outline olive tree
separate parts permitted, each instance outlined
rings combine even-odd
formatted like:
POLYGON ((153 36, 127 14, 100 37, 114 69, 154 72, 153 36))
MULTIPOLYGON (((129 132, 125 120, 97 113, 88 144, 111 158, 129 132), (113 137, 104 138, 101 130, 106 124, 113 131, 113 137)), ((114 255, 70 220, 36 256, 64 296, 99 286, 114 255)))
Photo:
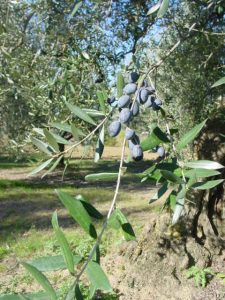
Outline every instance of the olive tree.
MULTIPOLYGON (((41 138, 32 137, 33 144, 48 156, 33 172, 31 176, 45 169, 45 176, 55 169, 65 153, 71 155, 76 147, 92 139, 98 132, 95 155, 96 164, 101 158, 104 148, 104 138, 107 126, 109 136, 113 138, 121 133, 121 127, 125 130, 121 147, 121 154, 118 172, 114 173, 104 173, 90 174, 85 177, 85 181, 98 182, 111 179, 117 181, 112 201, 105 217, 85 199, 80 195, 73 197, 62 191, 57 189, 57 195, 72 217, 93 240, 93 246, 88 256, 74 256, 72 252, 68 241, 58 223, 57 212, 52 215, 52 224, 57 241, 60 246, 62 255, 58 257, 46 257, 23 263, 24 268, 34 277, 43 288, 45 297, 52 299, 59 299, 59 293, 53 287, 43 272, 63 268, 67 268, 73 280, 71 285, 66 292, 65 299, 84 299, 80 287, 85 273, 89 282, 89 298, 93 298, 97 291, 112 292, 112 288, 107 277, 100 264, 100 251, 99 246, 106 229, 110 226, 121 231, 127 241, 135 239, 135 234, 131 225, 124 214, 116 205, 121 181, 126 174, 124 166, 132 160, 137 162, 143 159, 145 151, 155 151, 158 155, 157 159, 149 163, 148 167, 138 175, 142 181, 160 183, 160 187, 156 194, 150 200, 150 204, 162 198, 166 201, 162 207, 167 207, 172 212, 171 229, 179 223, 186 224, 190 220, 186 210, 190 200, 190 196, 196 191, 203 191, 223 186, 224 179, 220 177, 224 166, 218 162, 212 160, 190 159, 185 153, 185 148, 196 139, 207 123, 206 119, 195 125, 190 130, 186 130, 185 134, 181 133, 178 141, 174 136, 175 131, 170 125, 172 112, 158 85, 156 74, 170 58, 190 38, 194 29, 201 30, 198 20, 194 19, 184 36, 178 37, 176 41, 152 63, 146 63, 142 68, 138 68, 139 63, 135 58, 128 68, 133 71, 119 73, 117 77, 117 90, 116 97, 108 97, 103 93, 98 95, 99 110, 95 110, 76 105, 68 98, 65 92, 62 98, 64 106, 74 117, 81 126, 87 122, 89 131, 84 137, 80 136, 79 129, 71 122, 64 130, 72 134, 75 141, 62 152, 58 146, 58 138, 52 127, 60 127, 53 124, 43 130, 41 138), (135 127, 135 119, 141 122, 143 112, 151 112, 155 114, 156 124, 152 124, 148 137, 142 140, 140 139, 139 129, 135 127), (99 231, 95 228, 94 219, 102 220, 102 225, 99 231), (125 149, 128 145, 131 154, 125 158, 125 149)), ((151 8, 146 14, 163 23, 166 18, 170 1, 164 0, 151 8)), ((225 83, 223 76, 219 81, 211 83, 211 87, 219 87, 225 83)), ((213 3, 206 9, 216 8, 218 3, 213 3)), ((25 299, 31 297, 33 295, 24 295, 25 299)), ((200 242, 205 245, 204 236, 200 242)), ((177 4, 175 0, 171 9, 177 4)), ((191 235, 187 231, 186 236, 191 235)), ((139 3, 141 1, 131 1, 139 3)))

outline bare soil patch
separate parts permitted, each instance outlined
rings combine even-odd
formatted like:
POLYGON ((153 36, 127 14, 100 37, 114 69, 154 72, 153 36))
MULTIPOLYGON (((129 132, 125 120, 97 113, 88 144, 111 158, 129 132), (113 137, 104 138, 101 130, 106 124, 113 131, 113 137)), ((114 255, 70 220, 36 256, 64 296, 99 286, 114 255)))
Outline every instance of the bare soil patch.
POLYGON ((163 214, 159 216, 155 213, 148 213, 149 219, 142 234, 136 242, 124 242, 119 248, 116 253, 114 252, 107 256, 104 260, 105 267, 109 274, 112 283, 120 295, 119 300, 139 299, 144 300, 221 300, 225 299, 225 284, 219 279, 214 278, 210 280, 205 288, 196 288, 193 279, 188 280, 185 273, 188 267, 195 265, 201 268, 210 267, 213 271, 221 272, 225 272, 225 255, 224 251, 215 252, 214 249, 208 249, 197 244, 195 240, 187 236, 182 236, 178 238, 173 238, 168 235, 168 215, 163 214))

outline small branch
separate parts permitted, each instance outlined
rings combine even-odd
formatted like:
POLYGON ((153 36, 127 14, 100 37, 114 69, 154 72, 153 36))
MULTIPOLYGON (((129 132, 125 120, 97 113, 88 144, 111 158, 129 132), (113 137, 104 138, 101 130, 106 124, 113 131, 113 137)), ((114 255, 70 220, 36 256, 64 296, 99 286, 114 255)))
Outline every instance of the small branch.
POLYGON ((112 213, 114 210, 118 194, 121 180, 123 163, 125 154, 125 147, 126 141, 125 137, 124 137, 121 155, 120 162, 119 170, 117 180, 116 188, 114 194, 114 196, 105 221, 100 232, 96 241, 88 257, 88 258, 82 267, 80 271, 77 275, 75 281, 72 286, 72 289, 75 288, 78 283, 88 264, 92 259, 94 255, 97 248, 100 244, 103 234, 107 227, 108 221, 112 214, 112 213))
POLYGON ((71 150, 78 146, 87 140, 102 126, 106 121, 112 112, 112 111, 95 127, 95 129, 94 130, 90 132, 87 136, 80 141, 76 143, 62 152, 56 154, 51 157, 55 158, 53 157, 58 157, 60 155, 65 154, 71 150))

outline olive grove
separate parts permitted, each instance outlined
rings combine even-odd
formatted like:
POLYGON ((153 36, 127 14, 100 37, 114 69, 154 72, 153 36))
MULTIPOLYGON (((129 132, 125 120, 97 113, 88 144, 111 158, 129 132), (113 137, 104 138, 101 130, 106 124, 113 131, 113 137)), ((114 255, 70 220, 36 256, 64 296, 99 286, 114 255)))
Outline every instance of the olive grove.
MULTIPOLYGON (((132 226, 117 204, 119 190, 131 162, 140 163, 147 151, 156 153, 158 158, 146 164, 146 168, 136 175, 140 180, 159 185, 157 193, 150 199, 149 204, 164 199, 163 210, 170 213, 169 237, 163 237, 166 243, 178 238, 183 251, 189 257, 187 267, 195 267, 195 252, 187 247, 189 240, 213 254, 224 250, 224 113, 224 17, 225 7, 223 1, 154 1, 119 1, 23 1, 18 5, 6 3, 0 8, 5 20, 1 27, 2 40, 1 53, 2 68, 1 75, 1 93, 0 97, 3 133, 7 138, 19 143, 32 142, 36 150, 44 153, 45 157, 30 175, 45 171, 43 177, 54 171, 65 156, 67 164, 78 146, 94 142, 95 148, 94 162, 98 163, 104 151, 105 140, 122 135, 121 154, 118 171, 90 174, 85 177, 85 181, 97 183, 114 179, 116 183, 113 199, 105 216, 80 195, 73 197, 61 190, 56 191, 57 195, 69 214, 93 240, 93 247, 87 256, 74 256, 58 221, 57 210, 52 217, 52 226, 61 251, 61 257, 73 281, 63 299, 85 299, 80 288, 88 280, 88 299, 101 299, 101 293, 114 291, 100 263, 100 245, 107 227, 120 229, 126 241, 136 240, 132 226), (101 228, 97 229, 93 220, 101 220, 101 228), (149 133, 143 140, 140 133, 144 130, 149 133), (213 140, 212 152, 206 146, 213 140), (125 147, 129 147, 130 155, 125 155, 125 147), (215 129, 212 124, 218 124, 215 129)), ((43 273, 59 268, 58 258, 51 256, 29 262, 22 262, 23 266, 39 283, 48 299, 59 299, 58 293, 43 273)), ((22 299, 32 299, 32 295, 21 295, 22 299)))

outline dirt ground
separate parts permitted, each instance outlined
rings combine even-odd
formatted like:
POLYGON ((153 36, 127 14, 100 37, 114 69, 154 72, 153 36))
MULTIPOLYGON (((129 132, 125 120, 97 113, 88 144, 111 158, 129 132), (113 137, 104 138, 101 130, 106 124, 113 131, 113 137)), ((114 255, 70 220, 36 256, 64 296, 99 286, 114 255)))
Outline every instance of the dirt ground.
POLYGON ((166 234, 165 221, 169 219, 165 214, 160 216, 155 213, 150 213, 148 222, 137 242, 125 242, 120 248, 105 259, 105 265, 110 277, 112 284, 118 291, 120 300, 129 300, 133 299, 150 300, 221 300, 225 299, 225 283, 220 279, 216 278, 210 279, 206 287, 196 287, 193 279, 187 279, 186 274, 187 268, 194 264, 201 269, 205 268, 210 265, 211 270, 223 273, 225 270, 225 255, 224 251, 218 255, 199 245, 191 238, 185 240, 181 238, 171 238, 166 234))

